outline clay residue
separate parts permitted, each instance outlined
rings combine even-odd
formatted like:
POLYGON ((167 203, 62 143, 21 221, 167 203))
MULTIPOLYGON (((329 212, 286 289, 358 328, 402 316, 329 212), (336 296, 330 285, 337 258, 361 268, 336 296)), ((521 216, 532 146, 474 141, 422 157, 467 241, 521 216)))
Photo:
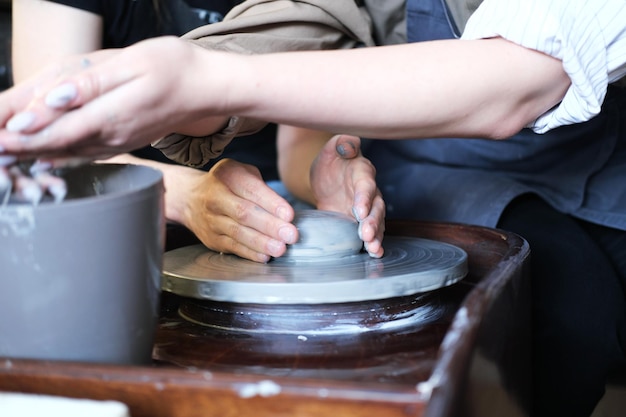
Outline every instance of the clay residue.
POLYGON ((5 206, 0 209, 0 236, 12 236, 19 237, 26 236, 33 232, 36 228, 35 211, 35 207, 30 205, 14 205, 10 206, 5 206))

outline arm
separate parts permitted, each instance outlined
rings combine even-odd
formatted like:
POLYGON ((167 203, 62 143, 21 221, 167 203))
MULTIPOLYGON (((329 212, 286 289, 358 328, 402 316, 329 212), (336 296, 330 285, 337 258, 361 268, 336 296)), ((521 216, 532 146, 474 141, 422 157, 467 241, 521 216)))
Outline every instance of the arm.
POLYGON ((67 6, 51 2, 38 0, 21 0, 12 2, 12 65, 15 84, 21 82, 35 73, 48 63, 69 55, 90 52, 101 48, 101 39, 103 27, 102 18, 95 14, 67 6))
MULTIPOLYGON (((298 236, 295 227, 289 223, 293 216, 293 211, 287 202, 267 187, 254 167, 244 166, 233 161, 225 161, 208 173, 183 166, 167 164, 135 157, 130 154, 122 154, 102 162, 139 164, 160 170, 163 174, 165 189, 165 215, 169 221, 180 223, 189 229, 208 247, 217 251, 232 253, 258 262, 267 262, 271 256, 280 256, 286 249, 285 243, 293 243, 298 236)), ((22 82, 49 62, 70 55, 89 52, 101 48, 103 21, 101 16, 72 7, 57 4, 53 2, 33 0, 21 0, 13 3, 13 62, 16 82, 22 82), (50 36, 37 36, 43 32, 50 36)), ((217 119, 210 118, 203 121, 203 129, 217 119)), ((224 121, 218 121, 214 128, 219 128, 224 121)), ((0 174, 0 178, 6 178, 8 174, 0 174)), ((193 133, 193 125, 187 127, 193 133)), ((0 193, 4 187, 0 183, 0 193)))
POLYGON ((311 168, 315 159, 329 140, 333 137, 333 133, 303 129, 286 125, 281 125, 278 127, 277 138, 278 166, 280 178, 289 192, 299 199, 316 206, 317 202, 316 198, 311 187, 311 168))
POLYGON ((297 52, 248 56, 208 51, 174 38, 146 40, 127 49, 89 56, 92 65, 85 69, 79 67, 78 58, 74 58, 75 73, 60 80, 45 76, 0 95, 0 124, 4 125, 17 113, 27 110, 9 124, 9 130, 0 130, 0 146, 14 153, 51 152, 69 145, 82 154, 95 151, 86 138, 98 137, 101 148, 133 149, 178 129, 204 115, 238 114, 253 118, 322 130, 345 132, 360 136, 385 138, 456 137, 506 138, 559 102, 570 84, 559 60, 501 39, 465 41, 451 40, 337 51, 297 52), (60 83, 71 92, 53 108, 46 105, 43 98, 32 98, 32 88, 48 91, 60 83), (178 62, 185 62, 184 77, 180 77, 178 62), (62 116, 42 134, 37 131, 62 116), (115 117, 115 125, 104 122, 115 117))
POLYGON ((515 133, 559 102, 569 86, 569 80, 559 60, 499 38, 469 41, 448 40, 341 51, 268 55, 250 57, 249 70, 239 83, 230 82, 227 101, 235 112, 287 124, 377 138, 481 137, 498 139, 505 138, 515 133))
MULTIPOLYGON (((288 88, 274 98, 258 97, 262 104, 245 98, 260 85, 256 82, 238 93, 235 100, 244 100, 247 107, 242 113, 290 124, 355 133, 369 132, 368 136, 381 136, 381 132, 388 137, 457 136, 505 137, 532 121, 563 99, 565 89, 574 107, 589 106, 589 113, 585 110, 579 113, 591 115, 597 114, 597 103, 587 102, 588 95, 577 87, 567 88, 569 81, 562 67, 580 63, 585 70, 595 69, 587 75, 595 76, 600 84, 617 80, 626 70, 623 51, 626 34, 622 27, 626 11, 621 0, 606 0, 606 4, 578 0, 571 2, 553 1, 535 2, 551 13, 549 23, 542 34, 550 36, 544 40, 553 40, 555 35, 558 46, 568 45, 567 50, 575 52, 567 63, 561 63, 559 53, 555 54, 555 58, 549 58, 541 53, 521 47, 516 48, 500 38, 482 41, 472 41, 460 47, 462 54, 458 56, 446 53, 447 42, 432 42, 427 45, 404 45, 406 53, 391 65, 389 60, 397 56, 388 50, 375 53, 355 68, 350 66, 350 62, 323 58, 329 66, 324 65, 326 79, 320 82, 327 88, 322 100, 332 98, 337 91, 329 91, 339 85, 333 73, 337 72, 350 82, 343 97, 341 112, 346 111, 347 97, 359 112, 352 111, 340 120, 330 113, 337 109, 332 106, 324 107, 324 103, 309 103, 306 90, 304 100, 295 97, 285 100, 284 95, 299 90, 299 74, 281 72, 280 66, 277 73, 268 75, 282 79, 285 74, 289 76, 288 88), (398 116, 390 118, 387 113, 376 108, 372 109, 372 101, 379 104, 373 97, 381 92, 386 108, 389 103, 397 104, 398 116), (587 44, 579 42, 580 33, 569 39, 570 29, 581 27, 591 30, 592 37, 587 38, 596 42, 587 49, 587 44), (369 94, 369 101, 354 100, 351 92, 355 87, 353 74, 358 74, 361 81, 359 89, 369 94), (308 101, 302 105, 302 112, 278 114, 276 107, 283 111, 291 102, 301 106, 301 101, 308 101), (401 84, 403 96, 390 93, 401 81, 426 80, 424 84, 401 84), (446 104, 452 99, 454 105, 451 109, 448 126, 440 126, 447 121, 440 115, 449 113, 446 104), (408 112, 418 113, 418 117, 407 120, 405 104, 412 104, 408 112), (411 65, 427 64, 415 72, 411 66, 405 65, 407 59, 411 65), (365 118, 373 115, 381 115, 371 119, 378 127, 369 125, 365 118), (398 80, 385 86, 381 78, 398 80), (322 114, 303 114, 320 108, 322 114), (416 100, 406 102, 406 94, 412 95, 416 100), (594 53, 585 55, 580 54, 580 48, 594 53), (559 24, 564 26, 556 35, 555 26, 559 24), (364 125, 358 130, 353 127, 362 121, 364 125), (590 20, 592 25, 577 25, 590 20), (513 111, 510 118, 501 114, 513 111), (261 104, 265 109, 253 109, 261 104), (469 95, 478 90, 478 96, 469 95), (496 112, 482 111, 491 108, 496 112), (431 103, 428 99, 437 95, 431 103), (507 60, 508 56, 514 57, 514 60, 507 60), (499 103, 505 105, 499 109, 499 103)), ((63 112, 46 113, 40 108, 41 102, 32 101, 32 90, 47 91, 55 84, 50 82, 50 75, 41 75, 38 88, 34 84, 0 96, 0 124, 4 125, 10 118, 30 105, 30 113, 22 114, 9 125, 10 131, 35 132, 63 112)), ((11 132, 0 132, 0 146, 13 153, 27 154, 29 148, 40 154, 79 140, 92 132, 102 128, 97 125, 103 121, 94 120, 95 125, 79 131, 63 132, 63 127, 70 125, 70 118, 66 118, 63 124, 55 126, 56 133, 48 130, 46 138, 35 139, 28 145, 15 140, 18 135, 11 132), (63 139, 62 133, 74 134, 74 138, 63 139), (50 146, 50 138, 54 144, 50 146)), ((205 106, 204 111, 225 115, 232 114, 242 105, 216 94, 216 101, 205 106)), ((235 72, 227 75, 218 87, 229 89, 236 86, 229 84, 250 81, 241 77, 256 76, 253 69, 247 73, 234 66, 229 66, 235 72)), ((81 87, 82 93, 69 97, 69 105, 79 105, 100 94, 92 88, 100 83, 96 79, 94 85, 81 87)), ((125 127, 120 126, 116 132, 108 131, 107 135, 114 133, 120 136, 114 146, 124 146, 128 136, 124 133, 125 127)), ((209 68, 218 65, 222 62, 239 65, 231 59, 222 59, 215 56, 209 60, 209 68)), ((526 25, 526 17, 517 22, 515 28, 535 28, 526 25)), ((200 82, 195 90, 216 93, 224 90, 205 89, 200 82)), ((510 7, 511 2, 485 2, 483 6, 488 3, 510 7)), ((311 92, 316 95, 315 88, 320 85, 307 81, 311 92)), ((98 87, 111 88, 116 83, 125 81, 121 79, 98 87)), ((509 19, 519 20, 517 15, 506 9, 509 19)), ((560 120, 561 124, 587 120, 588 118, 577 120, 560 120)), ((147 138, 138 137, 137 141, 147 144, 147 138)), ((152 91, 148 91, 147 103, 153 96, 152 91)), ((108 147, 107 138, 102 138, 103 145, 108 147)), ((453 53, 457 46, 447 50, 453 53)), ((126 65, 135 65, 127 60, 126 65)), ((359 50, 359 54, 370 53, 359 50)), ((581 36, 587 36, 586 29, 581 36)), ((171 119, 172 126, 177 119, 171 119)), ((548 124, 539 130, 552 126, 548 124)), ((481 6, 480 10, 490 10, 481 6)), ((114 73, 118 68, 110 68, 114 73)), ((187 94, 180 90, 179 95, 187 94)), ((602 99, 601 91, 597 98, 602 99)), ((164 87, 156 84, 158 89, 164 87)), ((81 149, 82 154, 88 150, 81 149)), ((150 102, 146 108, 154 104, 150 102)), ((143 103, 133 103, 139 106, 143 103)))

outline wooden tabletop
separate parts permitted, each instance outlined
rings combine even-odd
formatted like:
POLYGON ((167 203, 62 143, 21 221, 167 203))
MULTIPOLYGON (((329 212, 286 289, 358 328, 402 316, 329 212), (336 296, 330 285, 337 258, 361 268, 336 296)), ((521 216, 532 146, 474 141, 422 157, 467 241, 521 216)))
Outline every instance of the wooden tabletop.
POLYGON ((410 311, 426 312, 420 322, 398 327, 372 326, 368 331, 331 334, 313 338, 282 331, 237 332, 225 326, 214 327, 195 324, 180 316, 188 309, 224 320, 227 305, 197 306, 185 299, 168 293, 163 294, 161 319, 155 343, 153 363, 147 366, 125 366, 51 362, 0 358, 0 390, 65 396, 74 398, 113 399, 127 404, 133 417, 251 416, 327 416, 350 417, 379 415, 387 417, 404 416, 443 417, 469 415, 525 415, 530 403, 530 337, 529 284, 526 269, 529 247, 519 236, 499 230, 465 225, 406 221, 389 221, 387 234, 432 239, 457 245, 468 253, 469 274, 462 282, 429 293, 369 303, 365 306, 353 304, 326 306, 316 312, 290 306, 268 312, 249 305, 232 311, 263 321, 270 315, 290 319, 337 314, 354 318, 367 309, 367 317, 397 317, 410 311))

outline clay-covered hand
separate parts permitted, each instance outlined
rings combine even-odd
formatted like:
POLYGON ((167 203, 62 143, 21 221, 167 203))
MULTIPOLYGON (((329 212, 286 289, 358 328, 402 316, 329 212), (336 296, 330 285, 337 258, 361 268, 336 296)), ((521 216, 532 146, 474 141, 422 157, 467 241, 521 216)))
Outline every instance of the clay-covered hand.
POLYGON ((278 257, 285 253, 286 245, 295 243, 298 238, 297 228, 293 225, 294 211, 290 204, 269 187, 264 181, 256 167, 228 159, 222 159, 208 172, 186 169, 190 170, 185 176, 178 176, 177 182, 172 181, 166 191, 166 205, 169 218, 178 218, 180 222, 188 228, 209 248, 219 252, 236 254, 241 257, 259 262, 267 262, 273 257, 278 257))
POLYGON ((360 139, 354 136, 344 135, 336 135, 327 142, 314 161, 311 167, 310 178, 311 188, 317 203, 317 209, 342 212, 354 216, 359 222, 359 236, 364 242, 365 248, 372 257, 380 257, 384 254, 382 243, 385 227, 385 205, 380 191, 377 187, 375 179, 376 172, 374 167, 370 161, 362 155, 360 148, 360 139))
MULTIPOLYGON (((198 47, 174 37, 162 37, 141 42, 127 48, 104 50, 83 55, 67 57, 46 67, 43 71, 0 94, 0 153, 18 156, 22 159, 41 157, 48 159, 81 156, 100 158, 139 148, 157 139, 173 132, 195 135, 198 121, 203 121, 202 127, 213 128, 213 119, 197 109, 193 97, 197 96, 198 86, 193 83, 201 79, 190 68, 201 68, 198 47), (188 70, 183 77, 178 69, 183 61, 188 70)), ((226 117, 216 117, 219 127, 226 117)), ((202 134, 212 133, 205 130, 202 134)))

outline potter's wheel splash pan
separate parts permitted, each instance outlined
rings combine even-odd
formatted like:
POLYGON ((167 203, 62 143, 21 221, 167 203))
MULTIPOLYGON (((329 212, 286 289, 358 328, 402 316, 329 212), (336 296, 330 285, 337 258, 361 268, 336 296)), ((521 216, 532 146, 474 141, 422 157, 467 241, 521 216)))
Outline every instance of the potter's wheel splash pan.
POLYGON ((340 258, 302 262, 286 260, 279 258, 265 264, 249 261, 233 255, 222 254, 212 251, 201 245, 188 246, 164 253, 163 290, 185 297, 223 302, 269 304, 318 304, 356 302, 404 296, 430 291, 453 284, 464 278, 467 273, 467 254, 460 248, 446 243, 419 238, 388 236, 384 240, 385 254, 382 259, 374 259, 364 252, 340 258))

